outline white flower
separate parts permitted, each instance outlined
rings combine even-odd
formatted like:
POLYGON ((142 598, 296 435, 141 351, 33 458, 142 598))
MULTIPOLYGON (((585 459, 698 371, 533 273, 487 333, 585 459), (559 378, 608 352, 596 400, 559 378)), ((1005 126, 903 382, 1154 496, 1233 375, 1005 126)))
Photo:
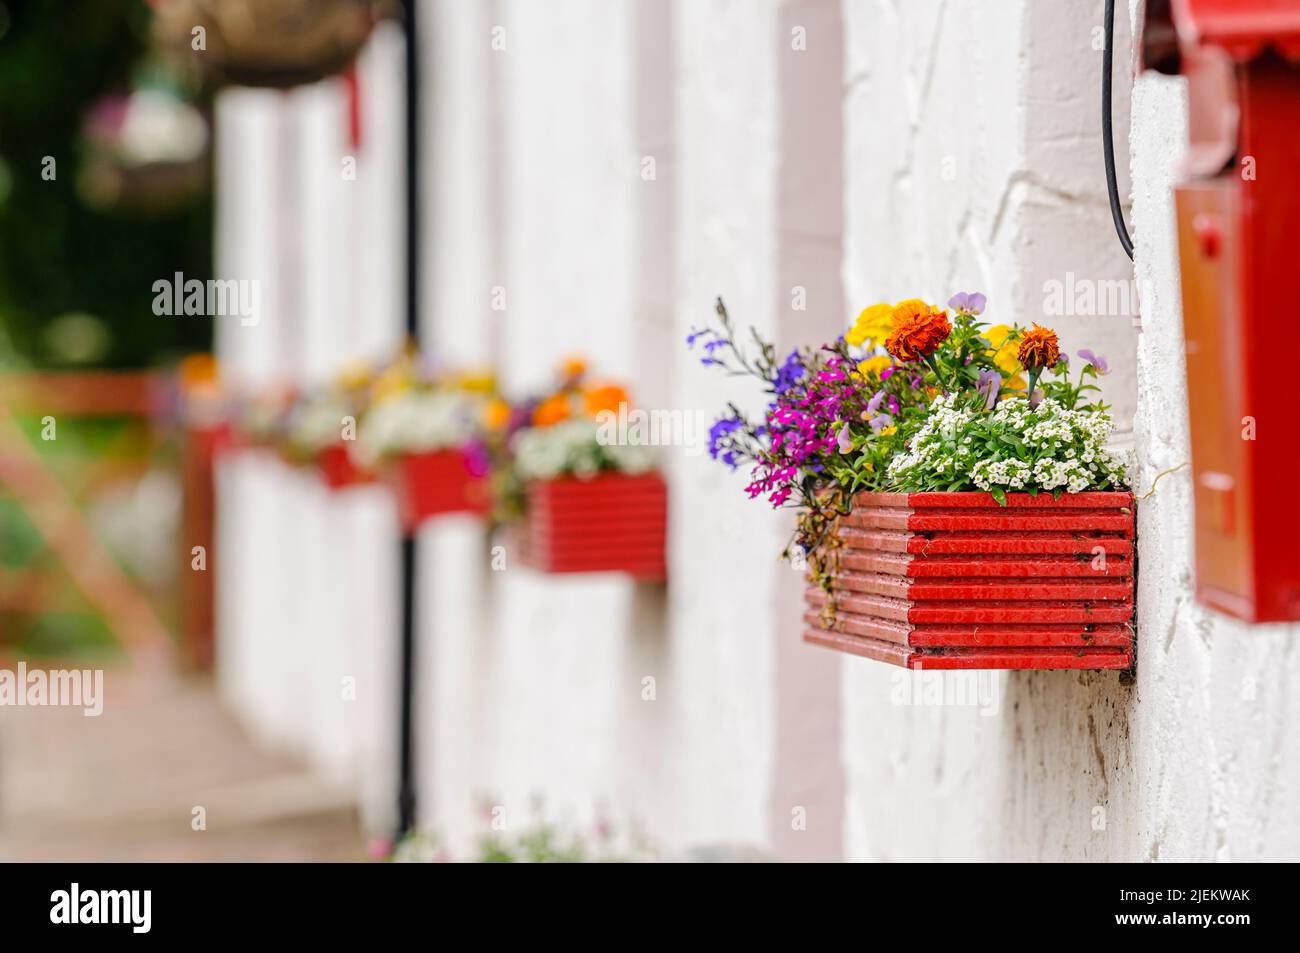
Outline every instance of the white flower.
POLYGON ((568 474, 589 478, 604 470, 613 470, 626 473, 642 473, 653 469, 656 461, 654 448, 645 445, 626 443, 601 443, 599 439, 600 425, 590 418, 573 418, 548 427, 525 428, 514 437, 513 448, 517 471, 522 479, 551 479, 568 474))
POLYGON ((373 461, 385 456, 408 452, 427 452, 462 446, 473 438, 484 400, 481 396, 458 391, 407 390, 381 400, 372 406, 359 424, 358 449, 363 459, 373 461))

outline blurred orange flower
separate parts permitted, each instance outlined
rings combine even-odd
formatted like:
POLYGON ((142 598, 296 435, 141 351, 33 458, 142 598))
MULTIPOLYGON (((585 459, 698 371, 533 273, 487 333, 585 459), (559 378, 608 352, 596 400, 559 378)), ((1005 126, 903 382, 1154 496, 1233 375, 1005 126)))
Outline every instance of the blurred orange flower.
POLYGON ((560 368, 562 377, 566 380, 575 380, 579 379, 585 375, 587 370, 587 361, 582 355, 569 355, 563 361, 560 368))
POLYGON ((1018 354, 1020 363, 1028 369, 1054 367, 1059 359, 1059 342, 1055 330, 1042 327, 1035 323, 1032 328, 1023 332, 1018 354))
POLYGON ((532 422, 534 426, 543 427, 551 426, 568 419, 571 415, 571 403, 569 395, 565 393, 550 396, 537 405, 533 413, 532 422))
POLYGON ((209 393, 218 389, 219 377, 219 366, 215 357, 208 353, 194 353, 179 361, 178 372, 181 388, 188 392, 198 392, 209 393))
POLYGON ((500 398, 494 398, 485 405, 483 413, 483 424, 489 431, 497 431, 505 427, 510 417, 511 409, 508 402, 500 398))
POLYGON ((602 411, 618 412, 620 404, 625 404, 629 403, 627 390, 622 386, 615 384, 606 384, 589 388, 583 392, 584 407, 586 414, 592 417, 597 417, 602 411))

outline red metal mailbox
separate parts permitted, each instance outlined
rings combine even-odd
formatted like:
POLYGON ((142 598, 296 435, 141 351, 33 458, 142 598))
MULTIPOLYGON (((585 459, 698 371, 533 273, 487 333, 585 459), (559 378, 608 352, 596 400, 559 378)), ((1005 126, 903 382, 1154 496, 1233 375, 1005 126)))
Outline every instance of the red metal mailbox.
POLYGON ((1295 555, 1300 526, 1296 489, 1300 467, 1300 405, 1295 393, 1296 288, 1300 275, 1294 264, 1300 240, 1300 0, 1152 0, 1142 42, 1146 67, 1187 77, 1189 99, 1189 145, 1184 182, 1176 191, 1195 495, 1197 595, 1204 604, 1256 623, 1300 619, 1300 561, 1295 555))

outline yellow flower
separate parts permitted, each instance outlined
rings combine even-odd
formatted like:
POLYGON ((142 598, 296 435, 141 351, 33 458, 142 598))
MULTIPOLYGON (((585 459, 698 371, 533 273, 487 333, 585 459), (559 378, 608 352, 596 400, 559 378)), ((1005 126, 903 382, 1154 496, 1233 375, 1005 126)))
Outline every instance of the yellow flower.
POLYGON ((880 430, 878 436, 891 436, 897 433, 897 426, 888 426, 880 430))
POLYGON ((999 324, 991 327, 984 331, 983 335, 990 343, 994 350, 994 362, 1000 369, 1006 373, 1015 375, 1021 368, 1018 358, 1018 347, 1017 342, 1007 341, 1013 330, 1011 326, 1004 324, 999 324))
POLYGON ((490 394, 496 390, 496 383, 494 375, 490 371, 482 370, 464 371, 456 376, 455 383, 459 388, 473 393, 490 394))
POLYGON ((891 358, 885 355, 877 355, 866 359, 858 363, 857 367, 859 372, 864 376, 874 373, 878 373, 892 364, 891 358))
POLYGON ((372 387, 372 396, 374 401, 379 402, 395 396, 411 388, 412 378, 400 368, 390 367, 380 374, 376 379, 372 387))
POLYGON ((892 313, 894 307, 884 302, 866 308, 859 314, 852 327, 845 335, 846 341, 853 346, 861 346, 868 343, 872 346, 880 345, 893 329, 892 313))
POLYGON ((374 375, 374 369, 368 361, 362 360, 354 360, 347 365, 338 373, 337 380, 339 387, 347 390, 360 389, 370 383, 374 375))

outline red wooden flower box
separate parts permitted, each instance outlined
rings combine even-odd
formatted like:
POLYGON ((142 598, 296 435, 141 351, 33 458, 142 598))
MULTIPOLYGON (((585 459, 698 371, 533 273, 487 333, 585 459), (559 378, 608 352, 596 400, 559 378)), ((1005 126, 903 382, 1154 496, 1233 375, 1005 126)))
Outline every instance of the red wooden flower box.
POLYGON ((317 452, 315 460, 317 468, 326 486, 332 490, 339 490, 354 486, 372 484, 379 478, 374 471, 360 466, 353 460, 347 444, 340 443, 325 447, 317 452))
POLYGON ((415 531, 424 520, 434 516, 453 513, 487 514, 491 504, 489 483, 485 475, 474 473, 470 458, 458 448, 438 451, 403 454, 396 459, 390 474, 401 525, 406 532, 415 531))
POLYGON ((920 669, 1129 669, 1132 664, 1132 622, 1134 610, 1134 499, 1128 491, 1066 494, 1056 501, 1049 495, 1009 494, 1003 508, 987 492, 962 493, 863 493, 836 530, 840 546, 827 593, 817 584, 808 588, 805 641, 869 658, 920 669))
POLYGON ((530 483, 527 489, 527 514, 519 539, 524 564, 551 573, 621 572, 646 581, 660 581, 666 578, 667 487, 658 473, 635 475, 604 473, 587 480, 571 477, 530 483))

